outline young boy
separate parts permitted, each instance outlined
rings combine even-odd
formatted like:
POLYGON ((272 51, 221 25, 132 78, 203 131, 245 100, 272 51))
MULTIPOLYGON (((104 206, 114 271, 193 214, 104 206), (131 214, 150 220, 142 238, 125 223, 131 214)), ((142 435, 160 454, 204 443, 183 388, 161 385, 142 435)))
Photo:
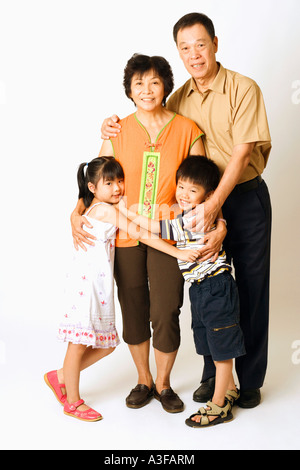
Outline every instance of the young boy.
MULTIPOLYGON (((186 421, 187 425, 193 427, 206 427, 229 421, 233 419, 231 411, 233 405, 239 394, 234 382, 232 371, 234 358, 244 355, 245 351, 243 337, 239 322, 239 303, 237 287, 231 273, 231 267, 226 261, 226 254, 222 249, 216 261, 209 260, 191 263, 178 260, 178 265, 185 280, 191 283, 189 292, 190 296, 192 317, 192 326, 196 350, 199 355, 211 355, 216 365, 216 379, 214 395, 205 408, 200 408, 198 412, 190 416, 186 421)), ((179 249, 195 249, 203 247, 203 239, 205 234, 188 231, 185 226, 192 215, 192 210, 208 198, 218 185, 220 177, 218 168, 215 163, 205 157, 199 156, 189 156, 183 162, 178 169, 176 176, 176 200, 182 212, 178 217, 172 220, 150 221, 143 216, 139 216, 126 210, 126 215, 135 223, 149 229, 153 232, 160 233, 162 238, 176 241, 179 249)))

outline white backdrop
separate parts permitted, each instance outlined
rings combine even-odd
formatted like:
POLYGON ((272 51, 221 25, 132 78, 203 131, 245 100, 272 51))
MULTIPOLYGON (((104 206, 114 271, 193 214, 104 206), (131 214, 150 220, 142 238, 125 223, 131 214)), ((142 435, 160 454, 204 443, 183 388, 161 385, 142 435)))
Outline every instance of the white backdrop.
MULTIPOLYGON (((299 288, 299 201, 298 192, 300 91, 299 32, 300 4, 298 0, 254 0, 247 2, 240 0, 189 0, 185 2, 174 0, 131 1, 72 0, 0 0, 0 133, 2 221, 0 235, 1 264, 0 305, 0 393, 7 406, 20 399, 27 411, 17 408, 18 426, 12 418, 12 409, 0 419, 0 446, 4 448, 59 448, 102 447, 87 433, 88 442, 76 440, 79 423, 66 424, 42 382, 43 372, 61 365, 65 348, 56 342, 56 326, 60 316, 60 303, 66 255, 72 242, 69 217, 77 198, 76 172, 79 163, 94 158, 101 147, 100 128, 102 120, 114 113, 124 117, 135 110, 122 88, 123 68, 134 52, 165 56, 173 67, 176 89, 187 80, 188 76, 179 58, 172 36, 173 25, 184 14, 194 11, 204 12, 213 19, 219 41, 218 60, 226 67, 251 77, 259 84, 264 94, 273 145, 268 167, 264 174, 271 194, 273 210, 272 279, 270 341, 270 364, 265 390, 274 408, 268 411, 268 420, 285 419, 290 409, 279 413, 271 398, 285 402, 287 392, 299 397, 300 355, 299 288), (44 430, 55 430, 58 422, 68 439, 57 438, 56 433, 44 430), (35 409, 34 415, 29 414, 29 408, 35 409), (37 412, 34 404, 39 396, 37 412), (43 427, 44 437, 37 430, 43 427)), ((198 448, 193 434, 184 426, 183 417, 173 417, 180 428, 177 438, 168 439, 169 426, 162 436, 142 433, 136 441, 127 437, 128 420, 137 419, 133 413, 119 423, 116 411, 123 412, 125 396, 135 384, 135 370, 126 346, 122 345, 106 362, 85 374, 87 393, 92 405, 99 399, 108 409, 108 416, 101 426, 111 426, 109 402, 114 404, 114 424, 120 434, 100 431, 104 449, 167 448, 198 448), (181 435, 189 436, 186 442, 181 435)), ((195 354, 191 334, 187 296, 182 314, 182 346, 172 375, 174 388, 188 399, 200 380, 202 366, 195 354)), ((266 429, 256 442, 235 444, 229 439, 228 446, 296 448, 295 432, 291 429, 270 439, 266 429)), ((169 425, 170 417, 158 410, 162 428, 169 425)), ((225 445, 223 432, 217 429, 213 438, 220 436, 219 446, 225 445)), ((245 418, 243 433, 249 426, 254 411, 245 418)), ((148 420, 147 407, 138 415, 148 420)), ((191 401, 187 413, 197 410, 191 401)), ((300 414, 298 404, 291 417, 296 421, 295 413, 300 414)), ((121 318, 118 310, 117 323, 121 332, 121 318)))

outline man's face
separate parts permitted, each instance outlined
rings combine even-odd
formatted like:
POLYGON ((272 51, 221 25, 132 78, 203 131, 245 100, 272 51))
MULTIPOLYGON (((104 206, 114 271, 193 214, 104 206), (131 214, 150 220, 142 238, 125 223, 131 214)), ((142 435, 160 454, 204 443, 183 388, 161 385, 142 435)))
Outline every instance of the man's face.
POLYGON ((218 68, 215 55, 218 49, 218 40, 216 36, 213 41, 204 26, 200 24, 196 24, 196 25, 179 30, 177 37, 177 47, 181 58, 187 70, 195 80, 212 80, 216 75, 218 68))

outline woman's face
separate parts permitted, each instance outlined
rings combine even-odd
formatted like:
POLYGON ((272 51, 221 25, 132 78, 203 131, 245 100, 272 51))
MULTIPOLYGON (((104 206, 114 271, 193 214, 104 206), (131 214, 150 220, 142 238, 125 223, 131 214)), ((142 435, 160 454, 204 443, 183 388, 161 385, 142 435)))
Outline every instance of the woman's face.
POLYGON ((162 106, 162 102, 165 96, 164 84, 161 78, 152 70, 147 72, 143 75, 137 74, 139 73, 133 75, 131 83, 131 98, 139 109, 150 112, 162 106))

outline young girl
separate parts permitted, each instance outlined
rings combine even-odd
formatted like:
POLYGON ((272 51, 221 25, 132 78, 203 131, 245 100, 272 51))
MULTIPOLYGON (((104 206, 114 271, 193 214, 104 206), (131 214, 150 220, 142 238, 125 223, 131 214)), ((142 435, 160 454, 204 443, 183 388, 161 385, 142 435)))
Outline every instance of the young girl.
POLYGON ((79 386, 80 372, 111 353, 120 342, 115 325, 113 268, 116 230, 120 228, 132 237, 150 246, 177 258, 191 261, 197 259, 199 251, 191 250, 183 252, 153 235, 131 223, 125 216, 118 211, 117 205, 120 201, 124 192, 124 175, 122 167, 115 158, 105 156, 80 165, 77 176, 79 189, 79 198, 83 199, 86 208, 85 217, 93 225, 92 234, 95 238, 94 246, 88 245, 86 251, 74 249, 73 264, 67 276, 66 297, 66 307, 63 320, 59 328, 59 339, 69 343, 62 369, 45 374, 44 379, 60 403, 64 405, 64 413, 81 420, 90 422, 102 420, 101 414, 87 406, 80 397, 79 386))

